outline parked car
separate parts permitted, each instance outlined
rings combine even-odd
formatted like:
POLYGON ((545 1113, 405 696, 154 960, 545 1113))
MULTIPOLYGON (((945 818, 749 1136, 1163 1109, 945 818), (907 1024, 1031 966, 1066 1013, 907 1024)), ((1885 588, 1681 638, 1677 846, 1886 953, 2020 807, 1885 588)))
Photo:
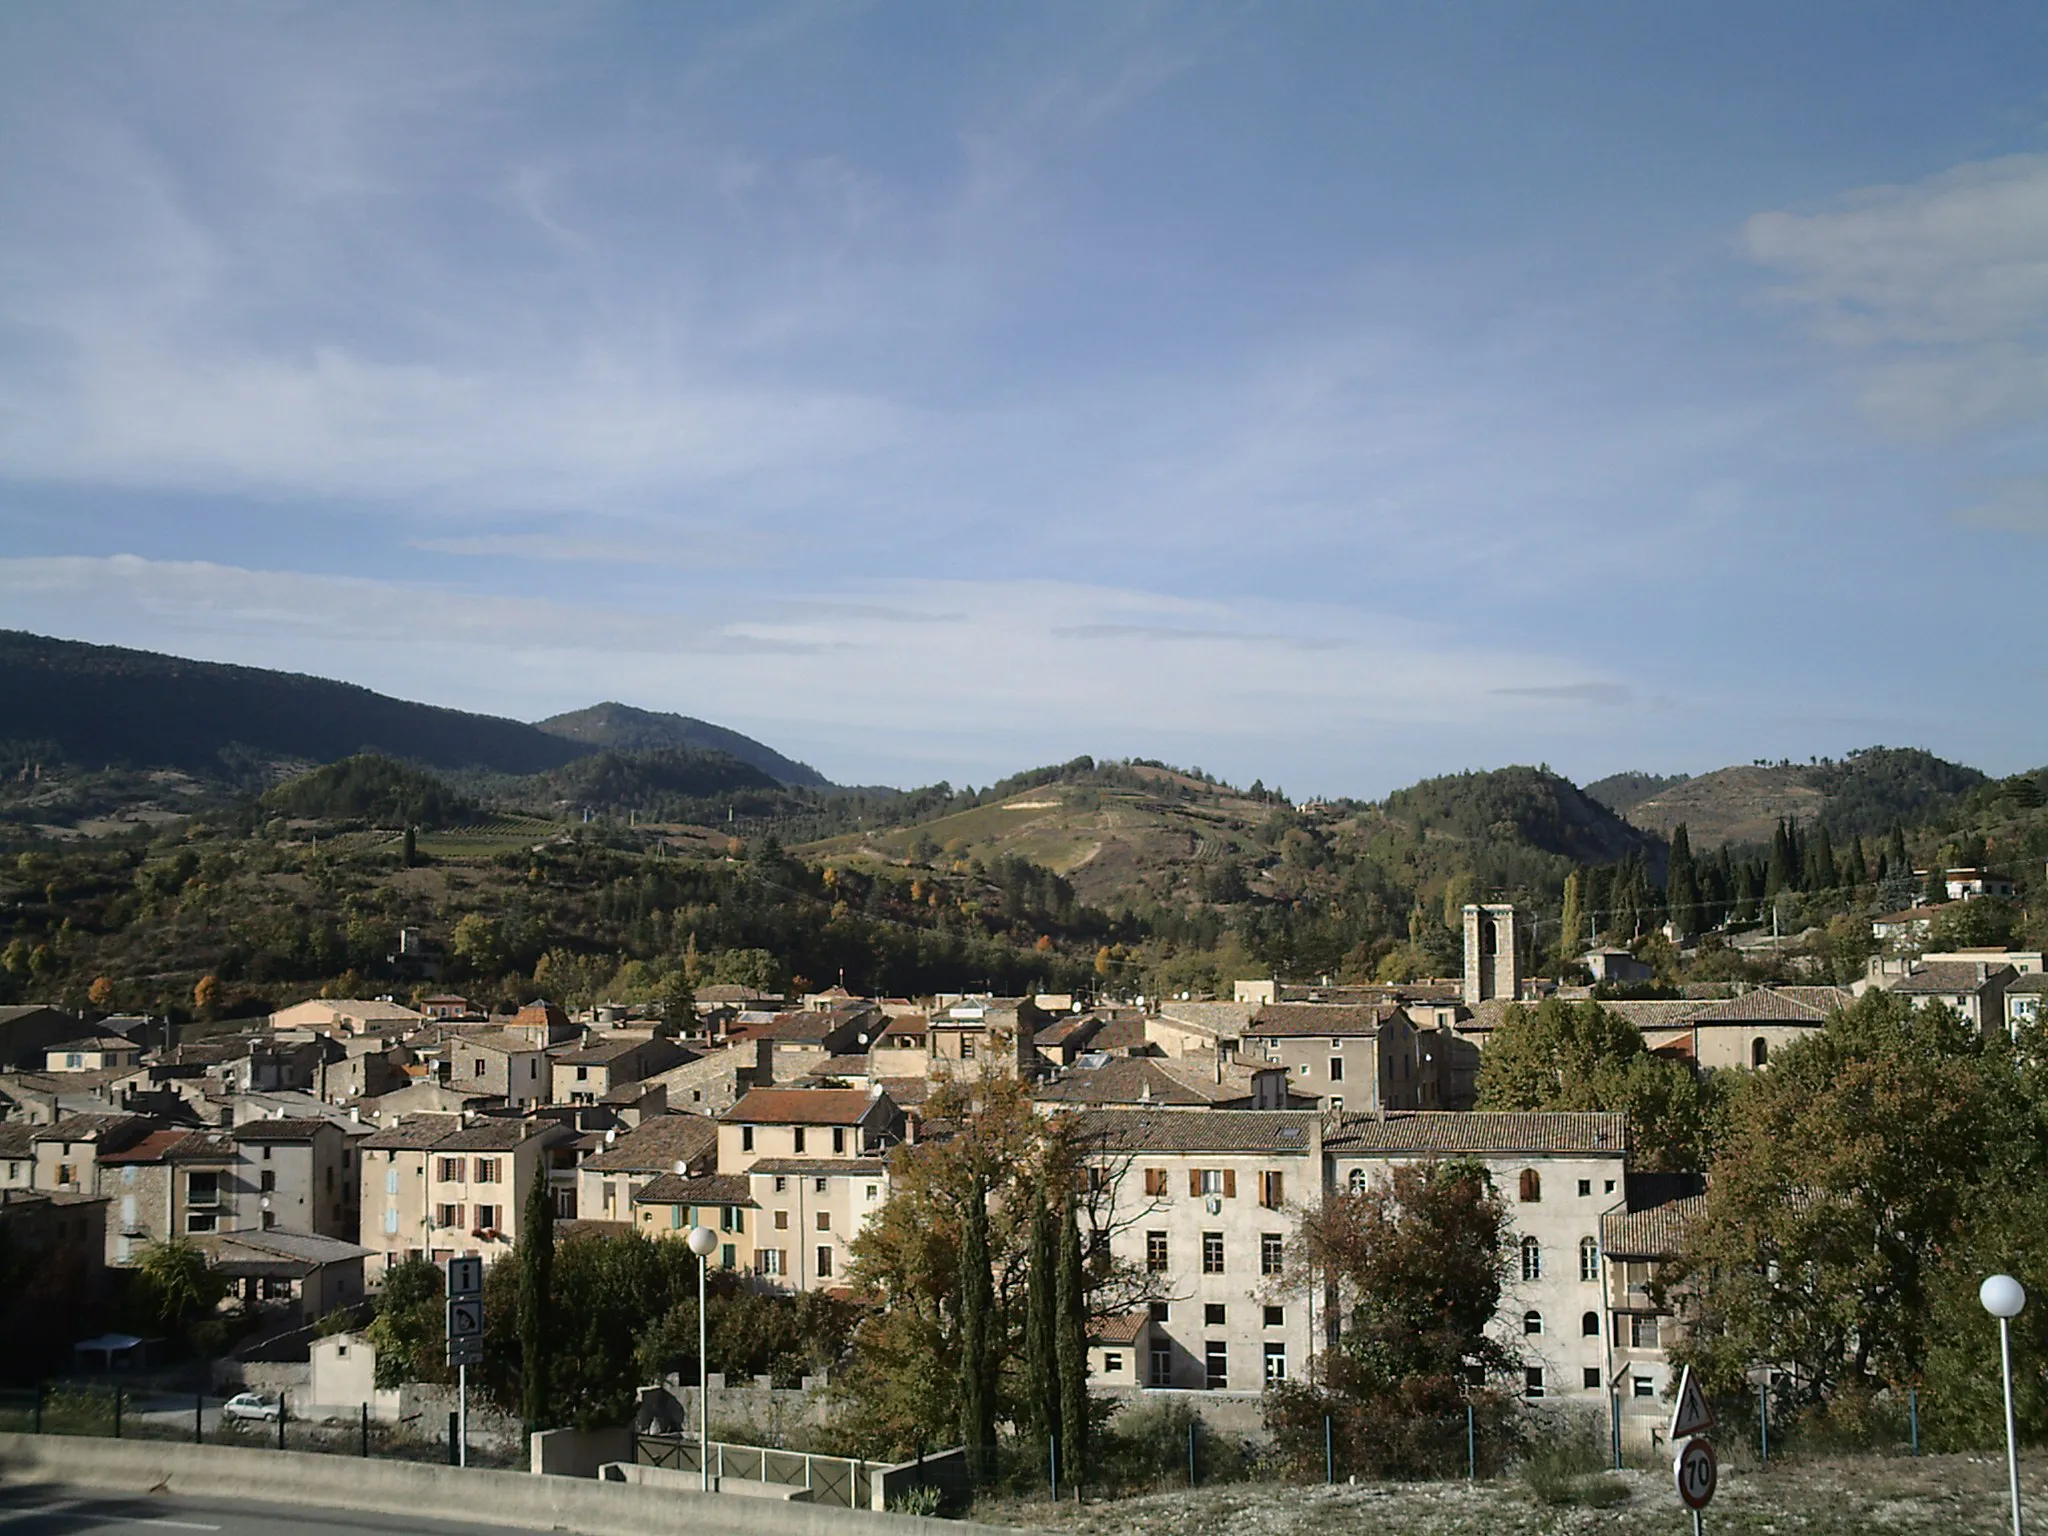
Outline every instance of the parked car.
POLYGON ((235 1420, 275 1421, 280 1417, 282 1410, 281 1399, 271 1398, 257 1392, 245 1392, 232 1397, 224 1403, 221 1410, 223 1417, 235 1420))

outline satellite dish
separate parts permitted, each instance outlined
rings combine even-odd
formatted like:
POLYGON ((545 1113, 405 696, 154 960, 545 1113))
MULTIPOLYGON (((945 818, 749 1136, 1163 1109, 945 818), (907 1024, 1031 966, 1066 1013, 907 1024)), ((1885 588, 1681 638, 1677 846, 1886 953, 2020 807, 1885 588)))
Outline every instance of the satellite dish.
POLYGON ((606 1129, 604 1139, 607 1146, 614 1144, 617 1138, 617 1131, 616 1127, 606 1129))
POLYGON ((674 1162, 673 1168, 676 1175, 686 1177, 688 1172, 688 1165, 686 1161, 679 1159, 674 1162))

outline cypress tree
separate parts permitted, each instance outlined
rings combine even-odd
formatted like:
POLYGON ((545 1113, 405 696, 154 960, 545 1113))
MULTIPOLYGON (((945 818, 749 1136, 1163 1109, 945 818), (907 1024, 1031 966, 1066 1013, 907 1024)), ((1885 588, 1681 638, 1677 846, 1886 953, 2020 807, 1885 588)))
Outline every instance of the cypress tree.
POLYGON ((554 1252, 554 1203, 549 1181, 544 1175, 535 1178, 523 1216, 519 1251, 518 1328, 521 1351, 521 1414, 531 1428, 549 1426, 553 1343, 551 1281, 554 1252))
POLYGON ((1930 866, 1925 875, 1924 903, 1930 906, 1944 904, 1948 899, 1943 858, 1938 851, 1930 856, 1930 866))
POLYGON ((1798 872, 1794 842, 1785 822, 1781 819, 1775 828, 1762 894, 1766 900, 1782 892, 1796 887, 1798 872))
POLYGON ((1893 878, 1909 879, 1912 873, 1911 860, 1907 849, 1902 822, 1895 820, 1889 836, 1888 848, 1889 872, 1893 878))
POLYGON ((1086 1475, 1088 1447, 1087 1344, 1088 1323, 1087 1302, 1083 1281, 1082 1252, 1076 1198, 1067 1199, 1059 1241, 1056 1350, 1060 1391, 1060 1417, 1063 1440, 1061 1461, 1069 1481, 1077 1487, 1086 1475))
POLYGON ((1028 1262, 1025 1335, 1026 1403, 1030 1425, 1040 1438, 1057 1447, 1060 1430, 1061 1387, 1058 1358, 1058 1249, 1053 1215, 1042 1187, 1036 1195, 1031 1223, 1028 1262))
POLYGON ((1853 840, 1843 873, 1845 883, 1856 888, 1871 883, 1864 845, 1858 834, 1853 840))
POLYGON ((403 840, 403 865, 408 868, 417 867, 419 862, 416 830, 414 826, 408 825, 405 830, 403 840))
POLYGON ((1667 905, 1674 928, 1681 937, 1699 931, 1700 888, 1687 826, 1681 822, 1673 831, 1667 880, 1667 905))
POLYGON ((1580 941, 1584 918, 1582 907, 1581 875, 1575 870, 1567 876, 1564 884, 1559 957, 1561 962, 1579 953, 1576 947, 1580 941))
POLYGON ((964 1217, 964 1231, 959 1260, 960 1369, 961 1373, 960 1428, 972 1476, 977 1485, 987 1480, 994 1439, 995 1404, 991 1384, 993 1285, 989 1247, 986 1177, 977 1168, 972 1181, 964 1217))

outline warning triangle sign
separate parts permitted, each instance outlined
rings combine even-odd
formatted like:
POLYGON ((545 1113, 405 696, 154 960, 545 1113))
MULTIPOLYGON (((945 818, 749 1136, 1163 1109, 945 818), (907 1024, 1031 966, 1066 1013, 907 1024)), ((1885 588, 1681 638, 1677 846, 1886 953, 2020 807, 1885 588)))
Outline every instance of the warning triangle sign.
POLYGON ((1672 1443, 1711 1430, 1717 1421, 1688 1364, 1683 1371, 1668 1436, 1672 1443))

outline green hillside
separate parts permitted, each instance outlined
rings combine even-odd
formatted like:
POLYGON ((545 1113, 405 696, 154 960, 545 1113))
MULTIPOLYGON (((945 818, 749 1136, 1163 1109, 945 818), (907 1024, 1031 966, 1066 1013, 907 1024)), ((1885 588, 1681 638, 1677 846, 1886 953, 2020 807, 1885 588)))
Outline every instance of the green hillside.
POLYGON ((257 803, 261 814, 292 819, 363 823, 374 827, 435 829, 475 819, 476 807, 431 775, 377 754, 360 754, 290 779, 266 792, 257 803))
POLYGON ((1625 814, 1631 807, 1652 796, 1684 782, 1689 776, 1684 774, 1660 775, 1636 771, 1608 775, 1583 786, 1585 795, 1619 814, 1625 814))
POLYGON ((671 713, 646 711, 611 700, 584 709, 554 716, 536 723, 540 731, 590 747, 621 753, 638 753, 670 748, 723 754, 759 770, 775 783, 810 788, 830 788, 829 780, 808 765, 794 760, 741 733, 694 718, 671 713))
POLYGON ((1713 848, 1723 843, 1768 845, 1778 821, 1796 818, 1805 825, 1825 824, 1836 839, 1883 836, 1896 821, 1910 827, 1952 816, 1970 792, 1989 782, 1984 774, 1917 749, 1875 748, 1852 753, 1843 760, 1825 760, 1802 765, 1786 762, 1729 767, 1672 784, 1625 808, 1629 822, 1667 837, 1681 823, 1687 825, 1695 848, 1713 848))

